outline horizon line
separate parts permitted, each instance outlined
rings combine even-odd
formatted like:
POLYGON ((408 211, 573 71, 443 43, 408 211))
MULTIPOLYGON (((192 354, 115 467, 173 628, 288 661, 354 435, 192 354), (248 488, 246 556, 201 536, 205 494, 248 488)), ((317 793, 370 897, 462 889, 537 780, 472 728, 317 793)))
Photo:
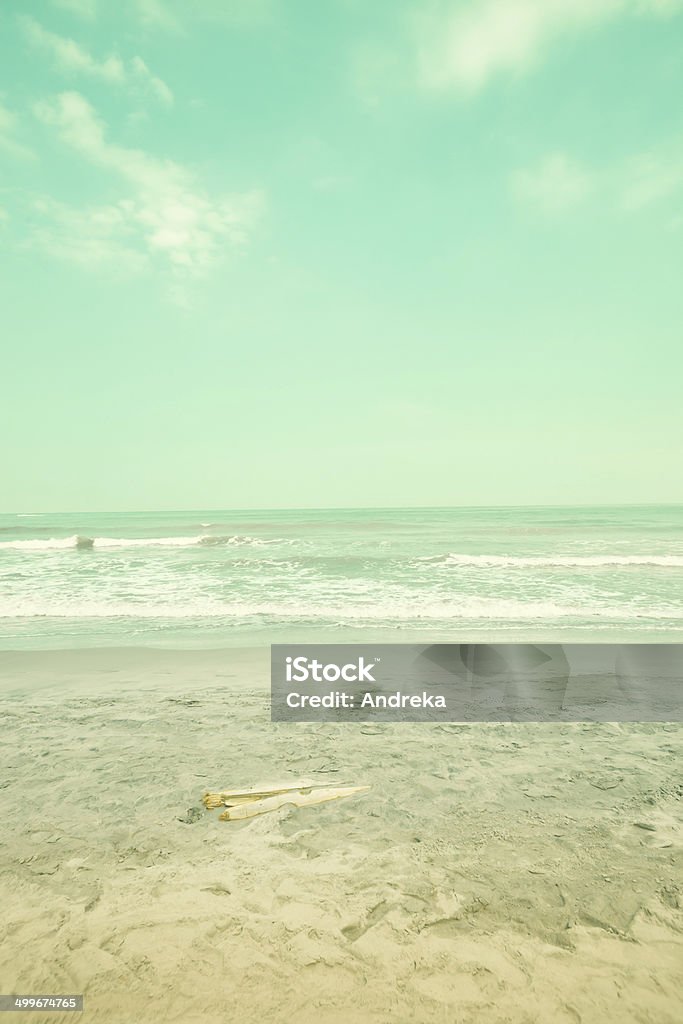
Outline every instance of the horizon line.
POLYGON ((52 515, 95 515, 100 514, 141 515, 153 513, 180 513, 203 512, 211 513, 262 512, 371 512, 442 511, 508 509, 563 509, 638 508, 683 507, 683 499, 678 501, 634 502, 536 503, 435 505, 311 506, 245 506, 207 507, 197 506, 172 508, 162 507, 115 509, 70 509, 39 511, 1 511, 0 516, 33 517, 52 515))

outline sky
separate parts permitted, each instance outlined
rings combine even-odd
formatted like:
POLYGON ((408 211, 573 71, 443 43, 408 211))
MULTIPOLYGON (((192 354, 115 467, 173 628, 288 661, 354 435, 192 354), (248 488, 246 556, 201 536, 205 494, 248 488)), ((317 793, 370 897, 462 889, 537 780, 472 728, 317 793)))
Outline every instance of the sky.
POLYGON ((118 0, 0 0, 0 511, 644 503, 683 501, 683 108, 683 0, 118 0))

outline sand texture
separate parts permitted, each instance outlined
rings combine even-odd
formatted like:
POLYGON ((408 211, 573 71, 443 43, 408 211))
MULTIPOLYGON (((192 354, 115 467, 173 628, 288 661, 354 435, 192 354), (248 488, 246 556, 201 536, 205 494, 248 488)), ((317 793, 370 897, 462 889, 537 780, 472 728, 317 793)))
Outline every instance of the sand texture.
POLYGON ((679 725, 474 725, 270 724, 268 709, 268 652, 145 652, 113 651, 0 654, 3 716, 0 785, 2 819, 0 989, 5 992, 85 993, 84 1015, 7 1013, 9 1021, 204 1024, 292 1022, 304 1024, 475 1024, 599 1024, 678 1024, 683 1017, 683 728, 679 725), (204 790, 251 787, 306 777, 324 786, 371 785, 366 795, 310 807, 287 807, 248 821, 222 822, 200 802, 204 790))

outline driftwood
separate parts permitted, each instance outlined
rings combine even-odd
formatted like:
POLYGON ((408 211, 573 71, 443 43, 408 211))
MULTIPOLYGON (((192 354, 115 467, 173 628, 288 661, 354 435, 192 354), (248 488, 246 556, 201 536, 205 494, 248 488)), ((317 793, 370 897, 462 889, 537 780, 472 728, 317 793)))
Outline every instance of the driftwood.
POLYGON ((248 819, 280 808, 289 804, 298 807, 307 806, 344 798, 367 792, 370 786, 342 787, 328 787, 316 786, 306 780, 297 783, 275 787, 249 790, 226 790, 218 792, 207 792, 202 799, 207 809, 214 809, 225 805, 226 809, 218 818, 223 821, 248 819))
POLYGON ((293 782, 271 787, 263 787, 256 789, 227 790, 205 793, 202 800, 206 809, 215 809, 220 806, 251 802, 273 796, 290 792, 310 791, 314 784, 309 780, 300 780, 293 782))

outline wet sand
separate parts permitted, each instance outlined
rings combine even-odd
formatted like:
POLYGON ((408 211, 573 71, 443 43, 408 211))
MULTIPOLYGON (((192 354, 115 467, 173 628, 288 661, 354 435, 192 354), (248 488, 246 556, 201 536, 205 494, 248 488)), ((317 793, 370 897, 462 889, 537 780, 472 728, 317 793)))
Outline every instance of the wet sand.
POLYGON ((676 724, 498 724, 476 725, 270 724, 267 650, 176 652, 126 650, 0 653, 0 690, 4 722, 0 778, 4 847, 0 864, 1 927, 0 972, 2 992, 85 993, 84 1014, 8 1013, 6 1021, 208 1024, 286 1022, 325 1024, 620 1022, 675 1024, 683 1017, 683 728, 676 724), (368 796, 298 810, 289 808, 246 822, 222 823, 199 802, 203 790, 303 777, 327 784, 370 784, 368 796))

